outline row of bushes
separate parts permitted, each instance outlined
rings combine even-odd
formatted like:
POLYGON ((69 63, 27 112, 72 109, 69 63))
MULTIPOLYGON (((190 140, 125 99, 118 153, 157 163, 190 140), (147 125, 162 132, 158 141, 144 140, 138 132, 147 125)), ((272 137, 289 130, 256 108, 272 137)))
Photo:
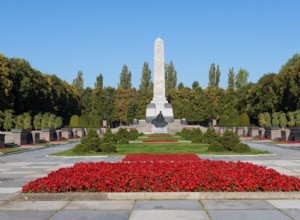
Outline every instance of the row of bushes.
POLYGON ((277 127, 286 127, 287 125, 290 127, 296 126, 300 126, 300 110, 296 110, 298 111, 285 113, 283 112, 275 112, 271 114, 268 112, 258 114, 259 124, 261 127, 267 126, 265 127, 272 127, 270 126, 277 127))
POLYGON ((250 119, 247 113, 243 113, 240 115, 235 111, 234 111, 229 115, 222 115, 219 117, 219 121, 218 125, 225 126, 249 126, 250 124, 250 119))
POLYGON ((239 136, 235 134, 231 131, 225 131, 223 135, 222 136, 217 134, 215 130, 212 128, 208 128, 206 132, 204 133, 198 128, 190 130, 188 129, 183 129, 182 131, 177 133, 177 135, 179 135, 183 137, 187 140, 191 140, 193 144, 194 143, 202 143, 209 144, 208 151, 213 152, 229 151, 241 153, 244 152, 250 152, 251 150, 249 146, 240 142, 239 136))
POLYGON ((0 111, 0 127, 2 127, 7 131, 13 129, 11 128, 22 129, 30 129, 35 128, 33 129, 39 130, 42 128, 55 128, 55 129, 59 128, 63 125, 63 121, 62 117, 56 116, 55 114, 45 113, 44 114, 40 113, 32 117, 30 113, 28 112, 18 115, 14 115, 14 111, 12 110, 6 110, 3 112, 0 111))
POLYGON ((113 134, 110 128, 108 128, 106 132, 104 134, 102 138, 99 138, 97 132, 93 129, 89 129, 87 136, 83 137, 81 140, 80 144, 76 145, 73 149, 73 152, 78 153, 99 152, 116 152, 116 148, 115 144, 128 144, 130 140, 134 140, 138 138, 139 135, 143 135, 144 134, 140 133, 135 129, 128 131, 124 128, 120 128, 117 133, 113 134))

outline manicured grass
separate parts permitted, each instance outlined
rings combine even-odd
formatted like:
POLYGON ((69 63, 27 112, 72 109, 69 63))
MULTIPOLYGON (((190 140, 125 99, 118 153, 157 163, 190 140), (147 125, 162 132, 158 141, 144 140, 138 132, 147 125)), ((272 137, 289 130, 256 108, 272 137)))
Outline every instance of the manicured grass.
POLYGON ((0 148, 0 152, 3 153, 13 152, 25 150, 24 148, 14 147, 16 148, 0 148))
POLYGON ((250 153, 245 153, 223 152, 207 152, 208 145, 204 144, 179 143, 165 143, 161 144, 157 143, 152 144, 150 143, 144 144, 140 144, 131 144, 117 145, 117 153, 103 153, 105 152, 78 154, 72 152, 72 149, 55 154, 55 155, 60 156, 85 156, 108 155, 116 155, 137 154, 135 153, 144 154, 208 154, 229 155, 249 155, 266 154, 270 152, 257 150, 252 148, 250 153))

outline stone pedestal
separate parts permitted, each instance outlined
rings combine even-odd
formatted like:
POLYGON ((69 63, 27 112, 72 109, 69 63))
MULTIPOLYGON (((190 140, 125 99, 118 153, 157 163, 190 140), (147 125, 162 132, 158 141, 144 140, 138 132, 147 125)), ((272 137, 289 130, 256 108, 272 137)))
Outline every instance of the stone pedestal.
POLYGON ((42 139, 48 142, 55 140, 57 140, 57 137, 55 129, 51 129, 45 128, 47 129, 41 129, 40 138, 41 139, 42 139))
POLYGON ((264 134, 263 138, 274 139, 276 138, 281 139, 281 130, 278 128, 265 128, 264 134))
POLYGON ((167 126, 160 128, 158 128, 153 125, 152 126, 152 133, 168 133, 168 127, 167 126))
POLYGON ((14 143, 18 145, 30 144, 33 143, 31 132, 31 130, 27 129, 13 129, 11 130, 13 141, 14 139, 14 143))
POLYGON ((62 131, 61 130, 57 130, 56 132, 56 136, 57 140, 61 140, 62 138, 62 131))
POLYGON ((62 133, 62 138, 69 139, 73 138, 73 132, 71 128, 63 128, 61 129, 62 133))
POLYGON ((40 143, 40 131, 33 131, 32 133, 33 143, 36 144, 40 143))
POLYGON ((245 131, 244 133, 244 127, 236 127, 235 132, 236 134, 240 136, 244 136, 245 131))
POLYGON ((73 130, 74 133, 74 137, 78 138, 78 137, 82 138, 81 137, 85 136, 85 132, 83 128, 77 128, 73 130))
POLYGON ((5 135, 4 134, 0 134, 0 148, 4 148, 5 146, 5 135))
POLYGON ((285 130, 281 130, 281 140, 288 141, 289 139, 290 134, 290 130, 288 129, 283 129, 285 130))
POLYGON ((289 141, 300 141, 300 127, 291 127, 290 130, 289 141))
POLYGON ((248 136, 253 137, 258 137, 259 133, 258 130, 259 132, 259 128, 257 127, 249 127, 248 130, 248 136))

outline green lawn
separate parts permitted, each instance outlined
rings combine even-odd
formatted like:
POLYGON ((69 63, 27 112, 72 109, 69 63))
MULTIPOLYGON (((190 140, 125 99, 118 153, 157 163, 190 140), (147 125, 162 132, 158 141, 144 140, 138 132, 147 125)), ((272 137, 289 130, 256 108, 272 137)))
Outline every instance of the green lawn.
POLYGON ((23 148, 16 147, 14 148, 5 148, 1 149, 0 147, 0 152, 3 153, 5 153, 12 152, 26 150, 23 148))
POLYGON ((62 152, 56 154, 54 155, 61 156, 85 156, 108 155, 122 155, 139 153, 144 154, 177 154, 175 153, 182 154, 207 154, 230 155, 250 155, 265 154, 270 153, 265 151, 260 151, 256 149, 251 149, 251 153, 245 153, 223 152, 207 152, 208 145, 204 144, 179 143, 162 143, 164 144, 157 143, 151 144, 153 143, 141 144, 131 144, 117 145, 117 153, 101 153, 103 152, 95 153, 77 154, 72 152, 72 149, 62 152))

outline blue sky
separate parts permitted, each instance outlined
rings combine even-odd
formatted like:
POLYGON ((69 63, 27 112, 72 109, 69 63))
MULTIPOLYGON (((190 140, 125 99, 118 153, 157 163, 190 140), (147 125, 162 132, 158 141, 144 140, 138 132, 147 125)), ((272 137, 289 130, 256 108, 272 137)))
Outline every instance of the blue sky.
POLYGON ((133 0, 122 1, 112 0, 105 1, 97 0, 53 0, 49 1, 35 0, 0 0, 0 52, 9 57, 17 57, 27 59, 33 67, 47 74, 55 74, 70 83, 76 77, 78 70, 83 71, 85 86, 93 87, 97 75, 103 73, 105 86, 117 86, 122 67, 125 63, 132 72, 133 86, 138 87, 140 81, 143 62, 148 61, 153 72, 154 39, 160 37, 165 41, 165 62, 174 62, 177 73, 178 82, 183 82, 185 86, 190 86, 196 79, 202 87, 206 87, 208 82, 208 72, 210 64, 214 62, 220 66, 221 74, 221 86, 226 88, 228 69, 233 66, 236 73, 240 67, 247 69, 250 74, 249 80, 255 82, 264 74, 270 72, 278 72, 281 66, 294 54, 300 52, 300 0, 194 0, 153 0, 149 1, 133 0))

